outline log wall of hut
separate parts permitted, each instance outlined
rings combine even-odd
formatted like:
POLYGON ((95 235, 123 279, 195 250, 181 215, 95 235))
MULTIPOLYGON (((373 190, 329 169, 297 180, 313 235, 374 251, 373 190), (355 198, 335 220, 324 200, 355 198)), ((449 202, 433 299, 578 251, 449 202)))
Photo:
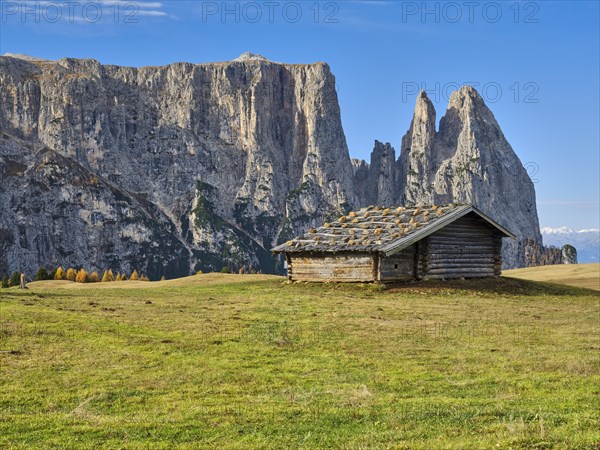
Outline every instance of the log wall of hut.
POLYGON ((493 277, 501 274, 501 236, 498 231, 483 219, 474 214, 469 214, 418 242, 418 268, 416 272, 417 278, 434 279, 493 277))
POLYGON ((332 254, 328 255, 322 254, 300 254, 288 255, 288 277, 294 281, 302 281, 319 282, 328 281, 351 282, 371 282, 375 280, 374 269, 374 258, 369 254, 358 254, 349 253, 345 254, 332 254))
POLYGON ((415 267, 416 245, 411 245, 410 247, 406 248, 394 255, 387 257, 381 257, 379 264, 379 275, 378 280, 383 282, 390 281, 408 281, 415 278, 415 267))

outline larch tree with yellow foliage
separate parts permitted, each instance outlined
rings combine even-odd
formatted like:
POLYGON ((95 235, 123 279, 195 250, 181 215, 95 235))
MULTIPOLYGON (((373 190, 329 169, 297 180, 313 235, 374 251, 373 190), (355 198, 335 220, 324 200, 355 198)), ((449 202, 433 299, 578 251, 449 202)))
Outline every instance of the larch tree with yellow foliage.
POLYGON ((66 278, 68 281, 76 282, 77 272, 75 269, 71 268, 67 269, 66 278))
POLYGON ((76 281, 78 283, 86 283, 88 280, 88 274, 82 267, 77 273, 75 282, 76 281))
POLYGON ((101 281, 104 282, 110 282, 115 281, 115 278, 111 269, 107 269, 109 270, 105 270, 101 281))
POLYGON ((65 279, 65 273, 62 267, 58 267, 55 273, 54 280, 61 280, 65 279))

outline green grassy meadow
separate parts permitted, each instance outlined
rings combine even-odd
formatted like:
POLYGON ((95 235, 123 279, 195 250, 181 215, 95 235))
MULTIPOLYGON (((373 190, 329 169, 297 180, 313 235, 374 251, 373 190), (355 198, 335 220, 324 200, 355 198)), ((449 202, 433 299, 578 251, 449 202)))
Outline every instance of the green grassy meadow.
POLYGON ((600 320, 600 300, 598 291, 518 279, 418 283, 382 290, 370 285, 288 284, 283 278, 201 275, 175 283, 112 287, 88 285, 69 290, 52 282, 33 283, 27 291, 0 290, 0 448, 267 448, 598 448, 600 441, 600 320))

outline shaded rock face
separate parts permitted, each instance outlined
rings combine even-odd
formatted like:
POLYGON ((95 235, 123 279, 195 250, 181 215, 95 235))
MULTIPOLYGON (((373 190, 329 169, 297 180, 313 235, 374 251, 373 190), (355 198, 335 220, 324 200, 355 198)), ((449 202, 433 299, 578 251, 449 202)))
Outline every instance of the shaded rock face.
POLYGON ((397 195, 397 187, 396 176, 397 176, 395 151, 389 143, 385 144, 375 140, 375 145, 371 157, 370 165, 361 160, 353 160, 354 172, 354 184, 356 192, 362 206, 374 205, 391 206, 395 204, 397 195))
POLYGON ((0 132, 0 172, 2 181, 0 185, 0 198, 4 207, 0 217, 0 272, 6 273, 21 268, 30 274, 40 263, 75 267, 90 266, 86 261, 93 261, 94 271, 109 266, 129 271, 137 267, 143 268, 146 273, 162 274, 173 277, 188 270, 192 254, 187 244, 179 239, 173 223, 143 195, 135 194, 122 190, 107 182, 76 162, 42 146, 37 148, 0 132))
POLYGON ((515 245, 515 253, 518 255, 522 255, 525 262, 525 266, 537 266, 561 264, 563 260, 562 257, 561 249, 554 247, 547 247, 538 241, 532 238, 524 238, 517 241, 515 245))
POLYGON ((567 244, 561 248, 562 258, 562 264, 577 264, 577 251, 574 246, 567 244))
POLYGON ((0 170, 9 171, 13 161, 25 167, 14 179, 2 178, 3 204, 12 203, 25 212, 3 211, 0 215, 0 245, 8 248, 3 257, 10 269, 32 272, 40 265, 69 264, 100 270, 111 262, 112 269, 127 270, 131 265, 155 277, 176 272, 182 276, 196 270, 219 270, 223 266, 246 266, 273 272, 276 267, 269 251, 274 244, 357 204, 353 184, 353 170, 342 129, 334 78, 326 64, 292 65, 273 63, 255 55, 246 55, 236 62, 195 65, 182 63, 161 67, 132 68, 101 65, 93 60, 28 61, 21 58, 0 57, 0 129, 2 133, 0 170), (55 155, 58 181, 69 188, 48 186, 47 218, 35 209, 39 198, 37 180, 40 153, 55 155), (119 224, 126 217, 135 222, 144 211, 141 205, 105 214, 104 205, 119 202, 112 198, 111 189, 126 198, 141 199, 152 213, 147 231, 122 231, 119 224), (94 200, 85 204, 87 186, 70 186, 75 168, 98 177, 94 200), (165 267, 152 267, 148 251, 166 242, 163 233, 178 248, 171 258, 158 249, 154 253, 165 257, 165 267), (132 263, 100 257, 102 245, 113 246, 118 254, 131 256, 132 263), (56 211, 64 211, 64 225, 52 225, 56 211), (78 239, 63 239, 59 246, 56 233, 82 236, 78 239), (108 226, 119 227, 108 234, 108 226), (96 226, 98 235, 88 232, 96 226), (58 195, 65 188, 71 193, 58 195), (19 191, 19 198, 9 197, 19 191))
MULTIPOLYGON (((417 99, 414 114, 410 127, 402 141, 401 153, 394 173, 385 175, 384 179, 395 179, 394 189, 395 197, 392 203, 411 205, 443 204, 453 202, 461 202, 473 204, 517 235, 517 241, 503 240, 504 267, 509 268, 529 265, 524 247, 518 243, 527 238, 541 245, 534 187, 525 169, 504 136, 493 115, 475 89, 466 86, 452 94, 445 115, 441 118, 439 130, 436 130, 436 113, 433 105, 424 92, 420 93, 417 99)), ((373 198, 363 197, 361 201, 369 203, 373 198)), ((379 153, 376 145, 373 156, 379 153)))

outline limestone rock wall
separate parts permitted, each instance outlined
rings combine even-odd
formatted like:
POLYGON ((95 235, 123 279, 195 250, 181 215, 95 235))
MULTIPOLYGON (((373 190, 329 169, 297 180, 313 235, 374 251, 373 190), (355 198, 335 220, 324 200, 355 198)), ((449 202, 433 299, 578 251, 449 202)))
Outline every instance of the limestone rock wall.
POLYGON ((103 65, 94 60, 63 59, 55 62, 6 55, 0 59, 0 272, 20 270, 33 274, 39 266, 71 265, 97 271, 109 267, 122 272, 136 268, 154 277, 184 275, 200 270, 244 267, 269 272, 280 270, 282 261, 271 257, 271 247, 350 209, 375 204, 384 205, 471 202, 518 235, 518 240, 504 245, 505 267, 521 267, 543 259, 537 250, 527 252, 526 245, 541 246, 533 184, 488 107, 473 88, 466 86, 452 94, 448 107, 436 130, 436 110, 424 92, 418 96, 412 122, 402 141, 399 158, 391 145, 376 141, 369 163, 350 159, 342 126, 334 78, 326 63, 299 65, 275 63, 257 55, 244 55, 234 61, 208 64, 175 63, 167 66, 138 68, 103 65))
MULTIPOLYGON (((203 64, 178 63, 162 67, 133 68, 102 65, 94 60, 34 61, 0 56, 0 130, 7 136, 3 142, 18 140, 47 149, 65 161, 62 177, 68 183, 71 165, 90 171, 103 182, 149 203, 170 225, 173 238, 191 253, 176 269, 182 275, 201 268, 219 270, 222 265, 244 265, 268 271, 275 270, 269 251, 282 234, 291 234, 359 204, 354 194, 353 171, 342 128, 334 78, 326 64, 293 65, 274 63, 261 58, 243 58, 225 63, 203 64), (194 213, 201 197, 206 207, 201 217, 194 213)), ((33 237, 45 232, 43 221, 33 216, 14 219, 11 212, 0 213, 0 227, 12 235, 21 233, 24 239, 10 245, 10 270, 35 271, 38 265, 51 264, 74 253, 73 264, 97 267, 96 236, 77 251, 66 241, 52 258, 33 245, 33 237)), ((21 184, 28 189, 31 147, 2 145, 0 154, 27 166, 21 184)), ((132 243, 122 252, 143 259, 140 247, 132 243)), ((71 219, 83 230, 87 226, 74 205, 71 219)), ((18 207, 28 208, 34 192, 25 190, 18 207)), ((157 277, 167 269, 138 267, 157 277)), ((99 227, 109 218, 97 214, 99 227)), ((3 178, 3 191, 13 187, 3 178)), ((52 236, 47 237, 50 246, 57 246, 52 236)), ((105 238, 117 244, 118 236, 105 238)), ((89 205, 92 216, 97 210, 89 205)), ((4 158, 0 163, 6 170, 4 158)))

